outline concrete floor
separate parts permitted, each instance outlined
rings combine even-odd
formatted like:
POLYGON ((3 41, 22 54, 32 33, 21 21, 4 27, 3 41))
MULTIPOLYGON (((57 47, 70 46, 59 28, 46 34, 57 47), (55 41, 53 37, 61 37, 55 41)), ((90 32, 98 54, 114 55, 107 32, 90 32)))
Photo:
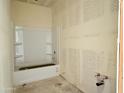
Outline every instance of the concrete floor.
POLYGON ((18 86, 15 91, 15 93, 84 93, 82 92, 78 89, 72 85, 62 78, 63 77, 57 76, 59 77, 56 77, 49 79, 39 81, 27 84, 24 86, 18 86))

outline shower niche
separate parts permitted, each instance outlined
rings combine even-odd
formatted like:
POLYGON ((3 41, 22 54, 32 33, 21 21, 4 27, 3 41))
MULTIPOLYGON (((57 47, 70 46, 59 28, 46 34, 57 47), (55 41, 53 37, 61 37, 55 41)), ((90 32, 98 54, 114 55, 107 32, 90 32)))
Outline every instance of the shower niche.
POLYGON ((15 45, 14 43, 15 49, 15 71, 30 69, 38 68, 41 67, 52 66, 56 64, 55 57, 55 51, 53 51, 52 46, 52 33, 51 29, 35 28, 31 28, 19 26, 16 26, 15 29, 15 45))

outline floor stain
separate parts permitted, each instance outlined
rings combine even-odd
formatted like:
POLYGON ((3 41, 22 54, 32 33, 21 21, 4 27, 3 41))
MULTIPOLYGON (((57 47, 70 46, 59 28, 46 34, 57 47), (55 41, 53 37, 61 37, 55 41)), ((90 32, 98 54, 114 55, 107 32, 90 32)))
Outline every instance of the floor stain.
POLYGON ((15 89, 14 93, 85 93, 79 90, 79 89, 75 87, 71 84, 69 83, 65 80, 59 76, 57 77, 56 77, 49 79, 39 81, 27 84, 25 84, 27 85, 23 87, 23 85, 21 86, 16 87, 16 91, 15 89))

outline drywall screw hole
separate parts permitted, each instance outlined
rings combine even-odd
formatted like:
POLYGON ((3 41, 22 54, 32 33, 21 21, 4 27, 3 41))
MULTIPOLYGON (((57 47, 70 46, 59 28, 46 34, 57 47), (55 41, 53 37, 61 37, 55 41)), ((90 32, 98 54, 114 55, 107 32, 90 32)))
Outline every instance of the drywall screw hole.
POLYGON ((55 86, 62 86, 64 84, 60 83, 56 83, 55 86))
POLYGON ((22 86, 24 87, 28 84, 23 84, 22 86))

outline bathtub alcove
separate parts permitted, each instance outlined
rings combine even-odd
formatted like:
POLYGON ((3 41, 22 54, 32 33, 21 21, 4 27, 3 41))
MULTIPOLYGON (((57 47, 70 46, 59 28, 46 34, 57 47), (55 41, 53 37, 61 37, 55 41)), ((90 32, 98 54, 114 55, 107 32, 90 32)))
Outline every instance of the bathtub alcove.
POLYGON ((14 79, 15 85, 20 85, 31 82, 40 80, 49 78, 58 75, 58 65, 56 61, 56 51, 52 49, 52 31, 50 29, 36 28, 31 28, 20 26, 15 26, 15 58, 15 63, 14 68, 15 66, 14 79))

